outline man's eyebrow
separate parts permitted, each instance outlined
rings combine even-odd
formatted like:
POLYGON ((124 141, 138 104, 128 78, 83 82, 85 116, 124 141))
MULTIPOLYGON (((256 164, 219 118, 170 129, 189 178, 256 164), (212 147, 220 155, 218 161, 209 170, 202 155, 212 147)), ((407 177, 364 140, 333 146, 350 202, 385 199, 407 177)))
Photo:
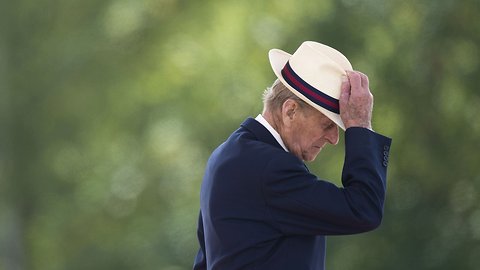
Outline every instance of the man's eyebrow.
POLYGON ((323 126, 321 127, 324 127, 324 129, 330 129, 334 127, 335 125, 335 123, 325 123, 321 125, 323 126))

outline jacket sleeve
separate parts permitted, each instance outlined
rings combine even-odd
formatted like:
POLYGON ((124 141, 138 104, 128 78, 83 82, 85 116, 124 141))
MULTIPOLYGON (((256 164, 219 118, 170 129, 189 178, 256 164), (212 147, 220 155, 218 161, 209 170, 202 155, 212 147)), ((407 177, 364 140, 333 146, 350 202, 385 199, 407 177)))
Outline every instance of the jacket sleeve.
POLYGON ((197 236, 199 241, 200 247, 200 248, 196 256, 193 267, 193 270, 207 270, 206 261, 205 245, 204 234, 203 226, 202 215, 200 211, 199 218, 197 232, 197 236))
POLYGON ((386 170, 391 139, 383 136, 364 128, 348 128, 345 134, 345 160, 342 175, 343 188, 326 181, 320 180, 308 171, 304 164, 291 154, 276 157, 267 162, 263 175, 263 194, 273 225, 286 234, 325 235, 348 234, 358 233, 372 230, 379 226, 382 220, 386 186, 386 170))

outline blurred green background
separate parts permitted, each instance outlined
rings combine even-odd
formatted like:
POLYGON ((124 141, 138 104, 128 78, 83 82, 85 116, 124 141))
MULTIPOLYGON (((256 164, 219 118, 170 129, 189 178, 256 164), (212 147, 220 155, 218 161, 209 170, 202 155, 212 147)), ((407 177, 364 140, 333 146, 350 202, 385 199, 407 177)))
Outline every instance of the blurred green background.
MULTIPOLYGON (((280 0, 264 1, 194 0, 0 0, 0 270, 49 269, 190 269, 198 246, 195 230, 199 204, 199 189, 205 163, 211 151, 220 143, 248 116, 256 116, 261 110, 261 93, 275 78, 266 58, 269 48, 279 48, 292 52, 305 40, 319 41, 339 49, 349 58, 355 69, 368 73, 375 98, 374 129, 393 138, 384 222, 378 230, 362 235, 328 237, 327 269, 480 269, 480 97, 479 88, 480 0, 424 0, 322 0, 318 1, 280 0)), ((338 184, 343 160, 343 145, 329 147, 309 166, 318 176, 338 184)))

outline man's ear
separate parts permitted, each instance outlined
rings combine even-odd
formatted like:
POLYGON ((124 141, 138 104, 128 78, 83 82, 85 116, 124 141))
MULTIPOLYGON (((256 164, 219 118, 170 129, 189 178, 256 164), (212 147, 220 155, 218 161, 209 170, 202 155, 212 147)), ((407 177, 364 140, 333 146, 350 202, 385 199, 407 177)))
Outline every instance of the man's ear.
POLYGON ((288 99, 283 103, 282 108, 282 118, 284 125, 285 125, 289 126, 292 121, 294 120, 298 113, 298 105, 296 101, 292 99, 288 99))

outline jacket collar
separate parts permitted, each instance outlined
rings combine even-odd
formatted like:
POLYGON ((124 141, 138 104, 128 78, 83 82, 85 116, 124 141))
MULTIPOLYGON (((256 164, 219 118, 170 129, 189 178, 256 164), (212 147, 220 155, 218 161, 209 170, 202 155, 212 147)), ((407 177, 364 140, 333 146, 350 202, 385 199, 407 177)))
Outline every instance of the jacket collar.
POLYGON ((284 150, 282 146, 280 145, 274 137, 263 125, 253 118, 248 118, 240 125, 245 128, 255 135, 257 139, 261 141, 269 144, 284 150))

